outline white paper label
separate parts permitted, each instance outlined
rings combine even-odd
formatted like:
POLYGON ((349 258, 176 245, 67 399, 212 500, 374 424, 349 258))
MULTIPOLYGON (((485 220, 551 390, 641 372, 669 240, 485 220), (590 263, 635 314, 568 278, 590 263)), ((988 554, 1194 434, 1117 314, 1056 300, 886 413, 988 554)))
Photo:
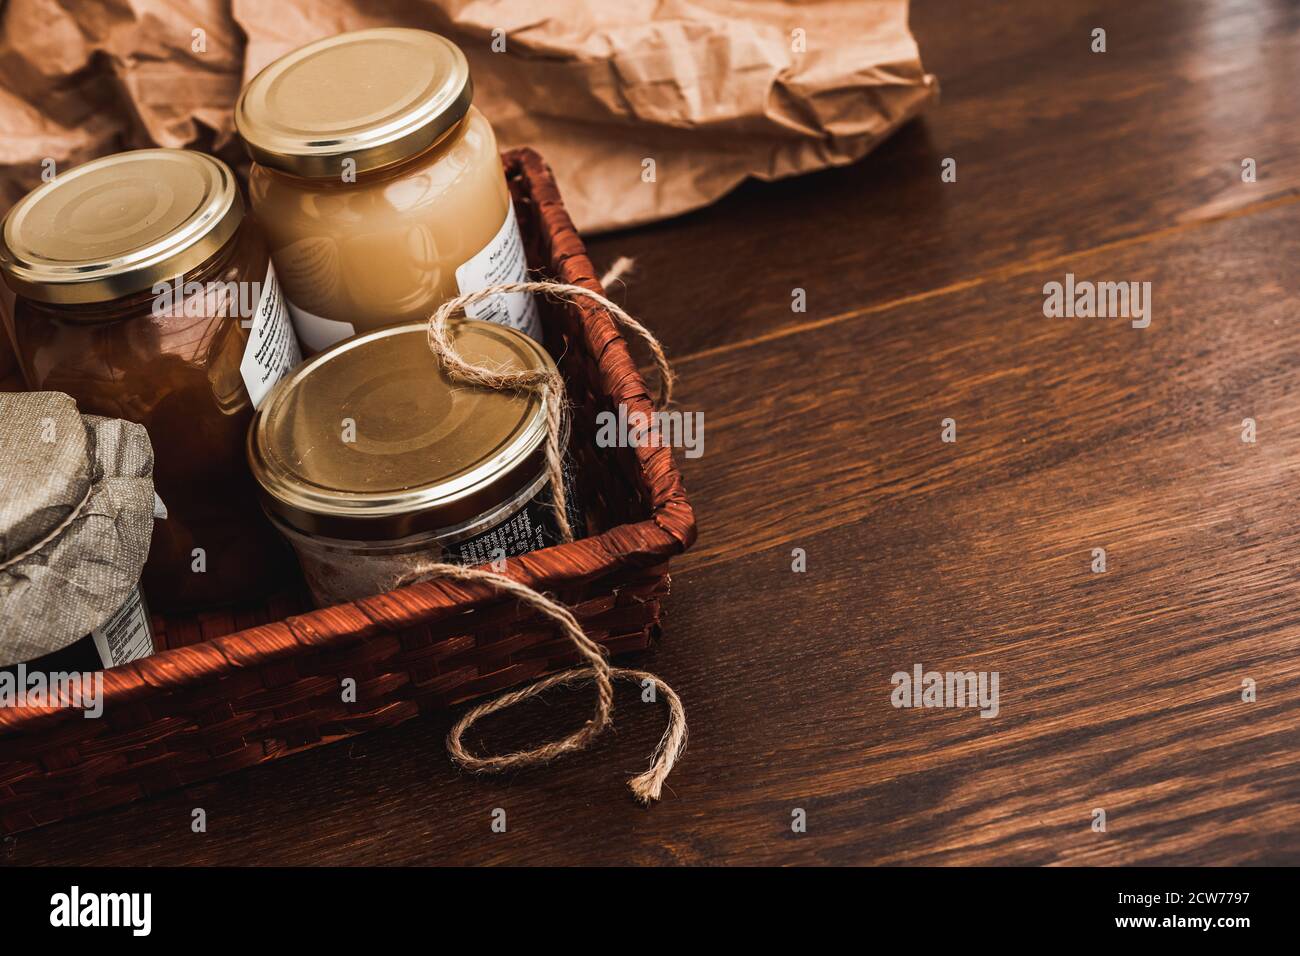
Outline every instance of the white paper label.
MULTIPOLYGON (((494 284, 527 281, 527 262, 513 204, 510 204, 505 220, 495 236, 484 248, 456 269, 457 284, 461 294, 480 290, 494 284)), ((531 293, 505 293, 472 305, 465 310, 470 317, 502 324, 523 332, 538 341, 542 341, 542 332, 535 301, 531 293)))
POLYGON ((149 617, 141 591, 137 586, 120 609, 116 612, 99 628, 92 630, 91 635, 102 662, 106 668, 134 661, 154 653, 154 645, 149 617))
POLYGON ((249 335, 240 367, 240 371, 254 408, 258 407, 272 387, 302 360, 301 352, 286 310, 273 265, 269 264, 257 308, 251 320, 245 320, 249 335))
POLYGON ((324 318, 297 307, 293 303, 286 300, 286 304, 299 340, 306 349, 312 352, 318 352, 343 339, 355 335, 355 328, 351 323, 324 318))

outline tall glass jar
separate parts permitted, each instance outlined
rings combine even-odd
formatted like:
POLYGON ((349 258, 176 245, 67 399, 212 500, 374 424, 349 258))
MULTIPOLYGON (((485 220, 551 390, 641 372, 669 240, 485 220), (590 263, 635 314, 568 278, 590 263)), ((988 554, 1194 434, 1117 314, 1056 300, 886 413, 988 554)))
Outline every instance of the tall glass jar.
MULTIPOLYGON (((254 161, 250 174, 250 196, 255 212, 266 227, 273 256, 300 339, 306 350, 317 351, 355 333, 427 317, 445 299, 495 283, 525 280, 528 267, 491 125, 472 105, 472 85, 465 54, 449 40, 427 31, 386 27, 344 34, 314 42, 271 63, 246 86, 235 108, 235 122, 254 161)), ((542 340, 537 311, 531 296, 515 292, 471 306, 470 316, 507 325, 542 340)))
POLYGON ((274 585, 287 563, 282 547, 262 514, 243 454, 245 434, 254 410, 274 384, 301 360, 263 236, 246 214, 232 171, 217 159, 195 152, 152 148, 105 157, 63 173, 16 204, 5 219, 0 244, 0 271, 15 294, 13 325, 15 351, 28 387, 71 394, 81 411, 143 423, 155 451, 155 486, 166 518, 157 523, 143 579, 152 605, 170 609, 224 604, 260 595, 274 585))

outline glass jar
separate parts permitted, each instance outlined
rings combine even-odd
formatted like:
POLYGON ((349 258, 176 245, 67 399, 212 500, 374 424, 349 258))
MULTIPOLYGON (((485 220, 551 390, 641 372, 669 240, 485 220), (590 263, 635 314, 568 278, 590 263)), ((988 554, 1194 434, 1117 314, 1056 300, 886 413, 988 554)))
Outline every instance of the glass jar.
POLYGON ((168 516, 157 524, 143 578, 151 603, 167 609, 221 604, 259 596, 275 585, 285 563, 282 545, 262 514, 244 458, 244 438, 255 407, 279 379, 301 360, 264 239, 245 211, 233 174, 223 162, 196 152, 152 148, 101 158, 66 172, 27 195, 6 216, 0 248, 0 271, 15 294, 13 321, 14 345, 27 387, 71 394, 82 412, 143 423, 155 449, 155 487, 168 516))
POLYGON ((3 326, 0 330, 0 392, 16 392, 25 390, 25 386, 12 344, 12 324, 13 296, 8 287, 0 283, 0 322, 3 326))
POLYGON ((137 585, 148 554, 155 517, 152 447, 145 429, 137 423, 80 414, 72 398, 60 392, 0 393, 0 475, 4 493, 0 521, 0 671, 14 675, 13 666, 27 664, 27 672, 94 671, 134 661, 155 652, 148 610, 137 585))
MULTIPOLYGON (((534 550, 559 541, 545 465, 546 414, 538 395, 452 384, 427 346, 427 324, 419 321, 356 336, 311 358, 279 385, 257 413, 249 434, 248 457, 268 513, 293 545, 315 600, 323 607, 387 591, 428 562, 487 563, 534 550)), ((554 368, 550 355, 530 338, 511 329, 477 320, 453 320, 450 329, 457 349, 469 362, 507 369, 554 368)), ((576 507, 569 515, 572 528, 582 527, 576 507)))
MULTIPOLYGON (((315 352, 352 334, 429 316, 445 299, 496 283, 527 279, 527 264, 493 129, 472 104, 472 85, 465 54, 447 39, 419 29, 383 28, 343 34, 311 43, 272 62, 245 87, 235 108, 235 123, 254 161, 249 177, 251 202, 266 231, 302 347, 315 352)), ((531 295, 514 292, 469 307, 473 317, 508 325, 542 340, 537 310, 531 295)))

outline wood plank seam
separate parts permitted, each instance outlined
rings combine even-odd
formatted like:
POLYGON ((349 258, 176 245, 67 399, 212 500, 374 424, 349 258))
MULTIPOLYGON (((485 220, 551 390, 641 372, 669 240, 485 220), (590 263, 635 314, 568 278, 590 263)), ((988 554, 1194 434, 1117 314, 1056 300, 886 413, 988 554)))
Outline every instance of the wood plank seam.
MULTIPOLYGON (((764 334, 707 349, 670 357, 671 362, 677 366, 777 340, 804 332, 817 330, 840 323, 984 286, 993 282, 1040 270, 1048 270, 1077 259, 1145 244, 1231 220, 1264 213, 1280 207, 1300 202, 1300 193, 1291 194, 1254 203, 1221 213, 1045 258, 993 269, 981 275, 943 286, 823 318, 784 326, 764 334)), ((640 368, 643 374, 653 372, 653 365, 640 368)))

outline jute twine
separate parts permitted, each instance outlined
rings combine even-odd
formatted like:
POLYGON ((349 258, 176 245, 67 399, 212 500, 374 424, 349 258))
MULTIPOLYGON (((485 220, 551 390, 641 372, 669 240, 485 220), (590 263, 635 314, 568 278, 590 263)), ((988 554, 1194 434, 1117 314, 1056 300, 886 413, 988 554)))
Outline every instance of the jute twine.
MULTIPOLYGON (((412 569, 399 583, 438 578, 488 584, 551 619, 587 662, 585 666, 557 673, 519 690, 507 692, 468 711, 448 732, 447 749, 457 765, 474 772, 495 772, 545 764, 565 754, 586 748, 612 721, 614 678, 653 683, 662 695, 669 711, 668 725, 653 754, 649 769, 627 781, 634 795, 644 804, 660 798, 665 780, 686 745, 687 725, 680 697, 665 683, 646 671, 610 667, 605 649, 587 635, 569 609, 551 598, 503 574, 449 563, 431 562, 412 569), (463 734, 479 719, 541 694, 552 687, 576 685, 594 680, 597 698, 595 712, 582 728, 563 738, 529 750, 494 756, 477 756, 463 747, 463 734)), ((505 293, 538 293, 572 302, 585 298, 599 303, 619 326, 643 340, 653 357, 659 376, 655 407, 663 408, 671 399, 674 376, 659 343, 646 328, 605 296, 580 286, 549 281, 529 281, 498 284, 448 300, 430 318, 428 333, 429 347, 452 379, 463 384, 540 394, 547 413, 546 467, 553 496, 556 523, 564 541, 574 540, 567 517, 562 465, 566 405, 563 378, 555 371, 511 371, 474 365, 457 353, 448 331, 448 321, 474 303, 505 293)), ((601 281, 606 287, 630 269, 631 261, 622 257, 601 281)))
POLYGON ((61 536, 79 517, 91 498, 93 487, 91 483, 82 499, 74 507, 50 532, 28 547, 0 563, 0 572, 5 571, 37 553, 61 536))

